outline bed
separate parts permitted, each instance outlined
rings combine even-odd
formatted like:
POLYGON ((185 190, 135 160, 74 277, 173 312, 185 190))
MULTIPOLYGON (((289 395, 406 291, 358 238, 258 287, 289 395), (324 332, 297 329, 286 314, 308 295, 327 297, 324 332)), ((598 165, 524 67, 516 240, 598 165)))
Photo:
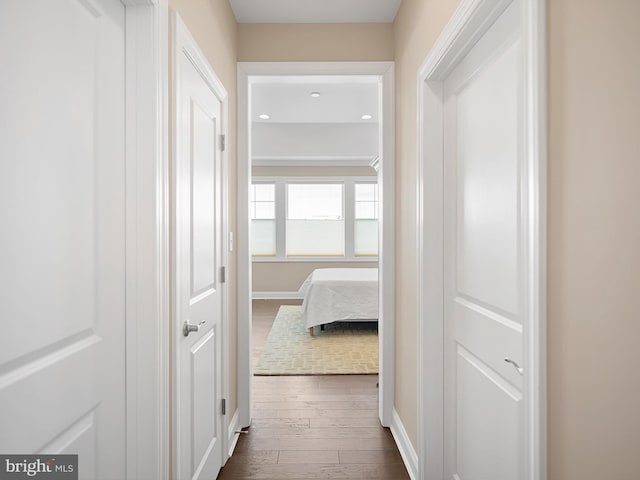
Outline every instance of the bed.
POLYGON ((378 268, 328 268, 314 270, 303 283, 299 290, 304 296, 302 307, 303 318, 310 333, 313 337, 315 326, 328 324, 337 321, 374 321, 378 319, 378 268))

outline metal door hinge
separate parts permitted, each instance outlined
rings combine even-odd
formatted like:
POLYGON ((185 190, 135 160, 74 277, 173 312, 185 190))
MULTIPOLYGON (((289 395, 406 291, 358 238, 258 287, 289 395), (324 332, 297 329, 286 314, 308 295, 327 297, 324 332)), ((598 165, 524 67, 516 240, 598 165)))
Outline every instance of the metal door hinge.
POLYGON ((226 399, 223 398, 221 401, 221 411, 222 415, 226 415, 226 399))
POLYGON ((220 267, 220 281, 221 283, 225 283, 226 281, 226 268, 227 267, 224 266, 220 267))
POLYGON ((226 147, 226 135, 222 134, 220 136, 220 147, 221 151, 225 151, 226 147))

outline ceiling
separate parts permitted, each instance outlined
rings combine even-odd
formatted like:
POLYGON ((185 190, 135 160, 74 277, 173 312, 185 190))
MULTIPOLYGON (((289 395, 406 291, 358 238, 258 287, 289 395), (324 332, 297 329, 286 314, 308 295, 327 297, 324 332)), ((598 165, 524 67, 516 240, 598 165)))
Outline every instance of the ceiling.
POLYGON ((299 77, 273 78, 254 84, 251 91, 251 114, 253 122, 283 123, 378 123, 378 109, 379 85, 376 77, 346 77, 299 77), (320 93, 320 97, 311 97, 312 92, 320 93), (270 119, 261 119, 260 115, 268 115, 270 119), (372 118, 362 119, 362 115, 370 115, 372 118))
POLYGON ((312 76, 266 76, 254 77, 250 84, 250 106, 252 126, 252 161, 254 165, 278 166, 305 165, 368 165, 378 154, 378 136, 380 112, 380 78, 372 75, 344 76, 332 75, 312 76))
POLYGON ((393 22, 402 0, 229 0, 238 23, 389 23, 393 22))

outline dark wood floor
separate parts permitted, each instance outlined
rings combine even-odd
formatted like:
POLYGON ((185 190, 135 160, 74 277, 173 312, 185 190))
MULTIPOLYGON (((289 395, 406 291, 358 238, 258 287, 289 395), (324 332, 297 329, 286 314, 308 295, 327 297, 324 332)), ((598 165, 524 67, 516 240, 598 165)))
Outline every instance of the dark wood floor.
MULTIPOLYGON (((286 480, 327 479, 405 479, 409 478, 389 429, 381 428, 377 415, 377 376, 371 375, 357 376, 338 376, 253 377, 253 422, 248 434, 241 435, 233 456, 220 473, 218 480, 241 479, 286 480)), ((255 363, 279 306, 275 302, 257 301, 254 305, 253 334, 253 357, 255 363)))

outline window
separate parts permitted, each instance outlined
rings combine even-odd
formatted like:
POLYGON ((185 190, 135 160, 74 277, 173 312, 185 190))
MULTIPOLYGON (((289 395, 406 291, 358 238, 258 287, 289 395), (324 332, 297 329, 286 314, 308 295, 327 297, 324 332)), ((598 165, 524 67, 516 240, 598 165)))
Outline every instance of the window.
MULTIPOLYGON (((378 253, 378 215, 379 203, 377 183, 370 177, 340 177, 339 181, 334 177, 255 177, 251 187, 250 212, 252 229, 251 238, 252 254, 257 261, 303 260, 309 258, 343 259, 354 261, 359 257, 376 257, 378 253)), ((363 258, 362 262, 376 260, 363 258)))
POLYGON ((343 184, 287 184, 286 256, 345 256, 345 235, 343 207, 343 184))
POLYGON ((252 255, 257 256, 276 256, 277 252, 276 247, 276 226, 275 203, 275 183, 256 183, 251 186, 250 191, 250 207, 251 227, 252 231, 251 238, 251 247, 252 255))
POLYGON ((378 211, 379 205, 377 184, 373 183, 355 183, 355 209, 354 232, 354 250, 355 256, 378 256, 378 211))

